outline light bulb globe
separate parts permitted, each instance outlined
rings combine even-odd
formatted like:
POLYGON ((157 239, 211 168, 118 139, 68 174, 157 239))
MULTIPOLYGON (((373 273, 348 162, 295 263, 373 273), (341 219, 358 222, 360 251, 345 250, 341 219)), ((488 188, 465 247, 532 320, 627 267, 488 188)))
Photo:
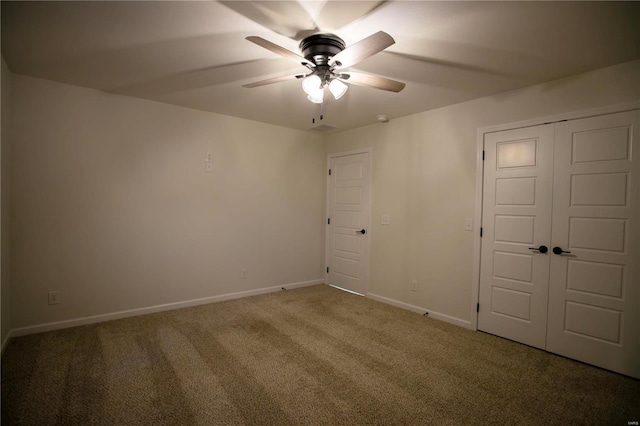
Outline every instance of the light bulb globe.
POLYGON ((323 88, 319 88, 315 90, 308 94, 308 100, 309 100, 314 103, 320 104, 323 102, 324 94, 324 90, 323 88))
POLYGON ((315 75, 311 75, 303 79, 302 83, 302 87, 305 92, 309 95, 320 88, 321 88, 321 84, 322 82, 319 76, 315 75))
POLYGON ((340 98, 345 94, 348 89, 348 86, 342 82, 337 79, 335 79, 331 81, 329 85, 329 89, 336 100, 340 98))

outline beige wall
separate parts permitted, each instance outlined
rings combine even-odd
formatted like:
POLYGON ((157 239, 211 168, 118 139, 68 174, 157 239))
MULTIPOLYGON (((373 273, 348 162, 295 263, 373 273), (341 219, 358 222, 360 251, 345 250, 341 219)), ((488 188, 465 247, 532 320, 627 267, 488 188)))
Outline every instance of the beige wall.
POLYGON ((0 173, 1 187, 0 210, 0 249, 1 311, 0 319, 1 325, 1 336, 0 341, 3 345, 8 337, 11 326, 10 316, 11 312, 10 272, 9 227, 9 201, 10 187, 9 183, 10 133, 11 111, 10 107, 11 99, 11 73, 2 57, 1 62, 1 125, 0 173))
MULTIPOLYGON (((11 142, 11 179, 6 179, 6 129, 3 124, 2 208, 11 207, 11 304, 13 329, 28 326, 324 278, 324 217, 326 154, 366 147, 373 147, 373 221, 371 229, 370 293, 437 312, 462 322, 471 321, 473 244, 478 225, 473 232, 464 231, 464 219, 475 215, 476 133, 479 127, 640 100, 640 60, 608 69, 418 114, 329 136, 313 134, 11 74, 11 111, 14 118, 11 142), (47 304, 48 291, 60 291, 61 303, 52 307, 47 304), (206 152, 213 153, 214 173, 203 171, 206 152), (381 214, 391 215, 391 226, 379 225, 381 214), (411 279, 420 281, 417 294, 408 290, 411 279), (242 268, 248 269, 248 279, 241 279, 242 268)), ((5 272, 5 218, 3 214, 2 317, 7 315, 5 272)), ((8 99, 3 66, 3 103, 8 99)))
POLYGON ((313 280, 323 279, 325 152, 322 136, 215 114, 121 96, 14 74, 12 88, 13 112, 11 220, 13 329, 22 327, 313 280), (61 303, 50 307, 47 302, 48 291, 60 291, 61 303), (213 173, 205 173, 206 152, 213 153, 213 173), (240 278, 243 267, 248 270, 246 279, 240 278))
POLYGON ((479 223, 472 232, 464 231, 464 220, 474 216, 475 201, 477 129, 483 127, 640 100, 640 60, 569 78, 442 108, 394 120, 386 124, 378 124, 328 136, 327 143, 328 154, 365 147, 373 147, 370 293, 446 315, 463 322, 470 322, 472 313, 472 294, 473 244, 479 223), (390 214, 391 226, 379 225, 382 214, 390 214), (419 281, 417 293, 410 291, 409 282, 414 279, 419 281))

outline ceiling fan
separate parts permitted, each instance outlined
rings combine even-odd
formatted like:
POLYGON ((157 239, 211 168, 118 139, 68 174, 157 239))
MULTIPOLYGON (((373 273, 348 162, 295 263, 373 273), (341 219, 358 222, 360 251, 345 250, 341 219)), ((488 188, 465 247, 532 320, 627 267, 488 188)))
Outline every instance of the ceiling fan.
POLYGON ((316 103, 323 103, 324 87, 327 86, 335 99, 339 99, 347 90, 347 83, 394 92, 400 92, 405 87, 405 83, 400 82, 376 75, 347 71, 341 71, 385 49, 396 42, 388 33, 380 31, 348 47, 343 40, 334 34, 326 33, 315 34, 304 38, 299 44, 302 56, 260 37, 250 35, 246 39, 287 59, 292 60, 308 68, 309 73, 276 77, 243 85, 243 87, 252 88, 274 83, 295 79, 303 79, 302 88, 307 94, 310 101, 316 103))

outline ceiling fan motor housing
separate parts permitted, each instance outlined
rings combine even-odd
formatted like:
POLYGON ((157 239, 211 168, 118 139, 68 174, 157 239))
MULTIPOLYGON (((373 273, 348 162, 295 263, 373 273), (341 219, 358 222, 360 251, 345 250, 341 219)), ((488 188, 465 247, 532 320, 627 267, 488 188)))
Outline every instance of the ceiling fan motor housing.
POLYGON ((304 38, 299 45, 303 55, 307 60, 311 61, 317 65, 325 65, 331 57, 335 56, 336 54, 345 49, 345 44, 343 40, 334 34, 324 33, 320 34, 317 34, 304 38))

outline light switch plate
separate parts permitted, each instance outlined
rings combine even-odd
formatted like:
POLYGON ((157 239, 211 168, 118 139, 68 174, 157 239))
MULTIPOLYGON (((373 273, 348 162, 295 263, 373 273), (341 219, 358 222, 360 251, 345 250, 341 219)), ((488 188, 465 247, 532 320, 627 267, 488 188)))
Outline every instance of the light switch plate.
POLYGON ((473 219, 471 218, 466 218, 465 221, 465 230, 468 231, 472 231, 473 229, 473 219))
POLYGON ((213 162, 212 155, 211 153, 207 153, 205 161, 205 168, 206 172, 212 172, 213 170, 213 162))
POLYGON ((381 224, 384 225, 389 225, 390 223, 390 219, 389 215, 382 215, 381 220, 381 224))

